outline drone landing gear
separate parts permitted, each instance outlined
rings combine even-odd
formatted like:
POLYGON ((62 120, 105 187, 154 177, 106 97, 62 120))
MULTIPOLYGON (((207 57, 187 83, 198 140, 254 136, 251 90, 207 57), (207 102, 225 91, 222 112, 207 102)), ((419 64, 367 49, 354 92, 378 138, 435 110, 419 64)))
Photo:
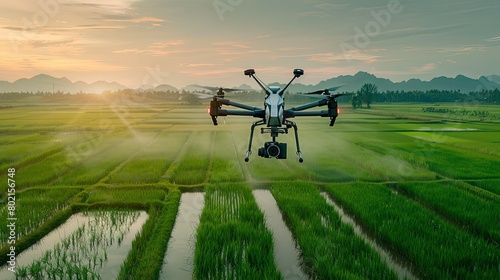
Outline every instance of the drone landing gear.
POLYGON ((255 127, 260 125, 264 125, 265 123, 264 119, 253 123, 251 127, 250 138, 249 142, 248 149, 246 152, 245 162, 248 162, 249 160, 249 156, 250 156, 252 152, 251 149, 253 137, 255 127))
MULTIPOLYGON (((261 128, 261 133, 270 133, 273 141, 272 143, 276 143, 276 137, 280 134, 288 134, 288 128, 293 127, 295 136, 297 151, 296 153, 299 158, 299 162, 302 163, 303 161, 302 155, 300 149, 298 134, 298 129, 295 123, 291 121, 285 120, 284 123, 286 126, 286 128, 276 127, 265 128, 261 128)), ((265 120, 261 120, 253 123, 251 127, 250 137, 249 142, 248 149, 246 152, 245 162, 249 162, 249 157, 252 153, 251 149, 252 145, 254 130, 256 126, 265 125, 265 120)), ((284 157, 281 155, 277 156, 277 158, 286 158, 286 143, 284 149, 285 147, 284 157)), ((274 157, 273 155, 268 157, 274 157)), ((259 153, 260 156, 260 150, 259 153)))
POLYGON ((302 163, 303 161, 302 155, 300 149, 298 134, 298 128, 296 124, 294 122, 285 120, 285 125, 286 123, 287 127, 293 127, 294 129, 295 138, 296 142, 297 151, 296 153, 299 158, 299 162, 302 163))

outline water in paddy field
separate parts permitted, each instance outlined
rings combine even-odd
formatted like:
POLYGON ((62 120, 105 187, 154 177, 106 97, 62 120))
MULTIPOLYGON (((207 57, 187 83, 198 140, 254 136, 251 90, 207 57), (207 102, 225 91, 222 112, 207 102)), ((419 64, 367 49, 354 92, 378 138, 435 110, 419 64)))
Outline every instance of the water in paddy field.
MULTIPOLYGON (((67 264, 80 267, 89 266, 91 271, 103 279, 116 279, 122 264, 127 256, 136 235, 141 229, 148 217, 147 213, 143 211, 98 211, 74 214, 63 224, 49 233, 37 243, 16 256, 16 269, 19 273, 20 268, 28 268, 34 262, 40 261, 43 257, 47 259, 42 263, 43 277, 48 278, 49 265, 61 271, 65 269, 67 264), (92 248, 89 243, 95 244, 92 248), (96 262, 92 262, 95 256, 96 262)), ((7 266, 3 266, 0 270, 0 279, 15 279, 14 273, 7 270, 7 266)), ((57 275, 57 277, 66 278, 67 274, 63 276, 57 275)))
POLYGON ((174 227, 171 234, 160 275, 159 279, 192 279, 194 264, 194 254, 196 239, 196 230, 199 223, 200 215, 204 205, 204 193, 182 193, 180 203, 174 227))
POLYGON ((342 222, 349 224, 353 228, 355 233, 362 237, 365 242, 377 252, 380 256, 386 263, 388 267, 397 273, 399 279, 417 279, 417 277, 412 274, 409 269, 402 265, 393 258, 390 253, 385 250, 377 244, 374 240, 364 233, 360 226, 349 216, 343 211, 343 209, 332 200, 330 198, 327 193, 322 192, 321 194, 329 205, 333 206, 341 218, 342 222))
POLYGON ((300 267, 300 252, 296 245, 291 233, 283 220, 282 215, 274 198, 269 190, 253 190, 253 194, 260 209, 264 212, 266 225, 273 235, 275 261, 278 268, 286 280, 299 279, 309 279, 300 267))

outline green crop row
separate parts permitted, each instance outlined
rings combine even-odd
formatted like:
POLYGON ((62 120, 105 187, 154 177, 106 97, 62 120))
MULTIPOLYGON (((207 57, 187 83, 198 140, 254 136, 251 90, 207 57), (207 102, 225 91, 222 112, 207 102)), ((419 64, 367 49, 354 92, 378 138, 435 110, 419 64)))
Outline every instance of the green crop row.
POLYGON ((234 143, 231 132, 218 132, 216 133, 214 141, 213 161, 210 172, 210 182, 217 182, 217 183, 242 181, 244 177, 238 159, 238 155, 236 154, 236 150, 234 146, 234 143))
POLYGON ((470 234, 452 225, 418 203, 399 194, 395 191, 381 184, 359 183, 351 183, 349 184, 333 184, 326 187, 329 193, 345 208, 352 213, 355 217, 368 231, 373 233, 377 241, 390 247, 397 251, 412 264, 414 273, 423 278, 436 279, 494 279, 500 274, 500 250, 497 245, 490 244, 483 239, 470 234))
POLYGON ((312 279, 345 279, 349 278, 380 279, 397 279, 396 274, 388 268, 377 253, 363 241, 361 237, 357 236, 349 225, 343 223, 333 207, 329 205, 321 195, 317 187, 309 183, 295 182, 297 183, 274 183, 271 187, 271 191, 277 202, 279 207, 283 214, 299 244, 306 269, 312 279))
POLYGON ((210 132, 194 132, 196 133, 192 136, 193 140, 185 144, 188 145, 186 152, 182 161, 177 163, 178 165, 174 171, 174 174, 171 176, 170 181, 176 184, 199 184, 204 182, 207 177, 207 173, 211 159, 211 153, 214 134, 210 132))
POLYGON ((185 132, 172 132, 168 131, 163 133, 158 137, 154 141, 152 144, 146 147, 117 172, 109 175, 108 183, 154 183, 159 182, 161 177, 165 172, 167 168, 174 160, 176 156, 180 151, 182 146, 185 142, 189 134, 185 132))
POLYGON ((118 187, 114 188, 97 189, 89 191, 88 197, 86 202, 90 204, 98 202, 99 203, 110 204, 125 203, 123 204, 138 202, 145 203, 158 201, 162 201, 165 199, 166 193, 164 190, 160 190, 141 187, 131 188, 122 188, 118 187))
POLYGON ((494 243, 500 244, 500 203, 480 198, 468 192, 459 189, 450 182, 443 183, 433 182, 427 182, 425 183, 399 183, 394 185, 395 189, 415 198, 442 215, 458 224, 464 230, 477 234, 494 243))
POLYGON ((265 225, 263 214, 259 209, 249 188, 241 184, 232 185, 210 185, 206 186, 205 204, 197 231, 196 246, 194 260, 194 279, 281 279, 282 277, 275 265, 274 260, 272 235, 265 225))
POLYGON ((488 191, 499 196, 500 196, 500 179, 487 179, 483 180, 479 180, 473 181, 468 182, 480 188, 488 191))
POLYGON ((141 231, 136 237, 132 244, 132 248, 120 270, 118 279, 158 279, 161 268, 163 264, 163 259, 174 225, 179 205, 181 194, 178 190, 172 190, 168 195, 165 204, 151 204, 149 211, 149 217, 141 231))
POLYGON ((84 152, 80 152, 72 150, 68 153, 68 157, 73 157, 80 160, 77 165, 72 168, 66 173, 60 174, 60 178, 54 184, 71 185, 89 185, 97 183, 101 179, 103 178, 134 153, 141 149, 144 144, 140 139, 132 138, 128 137, 124 139, 113 137, 88 147, 90 148, 84 152))
POLYGON ((131 230, 131 226, 137 219, 140 212, 120 211, 100 211, 98 212, 86 212, 81 214, 84 218, 89 218, 83 225, 79 225, 78 229, 55 245, 55 247, 49 250, 44 252, 43 257, 35 260, 29 265, 17 267, 16 275, 16 279, 101 279, 101 274, 106 267, 108 260, 108 251, 113 247, 120 247, 125 236, 131 230))
MULTIPOLYGON (((65 188, 59 188, 55 189, 32 189, 16 193, 15 200, 15 206, 14 215, 16 226, 16 240, 26 235, 38 227, 57 212, 65 208, 69 200, 74 196, 81 191, 81 189, 65 188)), ((10 222, 5 218, 0 219, 0 247, 6 246, 9 235, 9 229, 6 225, 10 222)), ((8 208, 7 201, 10 200, 8 196, 4 197, 6 202, 0 209, 0 217, 11 217, 7 214, 10 212, 8 208)))
POLYGON ((396 144, 396 148, 411 154, 414 161, 426 167, 431 170, 446 176, 456 179, 475 179, 498 178, 498 157, 494 156, 481 154, 468 150, 464 150, 454 147, 447 146, 443 144, 422 142, 396 144))

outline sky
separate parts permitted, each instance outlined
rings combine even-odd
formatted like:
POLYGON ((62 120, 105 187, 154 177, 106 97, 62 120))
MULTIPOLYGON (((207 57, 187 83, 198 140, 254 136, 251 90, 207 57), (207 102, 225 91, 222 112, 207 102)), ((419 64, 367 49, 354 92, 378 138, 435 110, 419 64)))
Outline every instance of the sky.
POLYGON ((129 86, 169 84, 179 88, 193 83, 212 86, 238 86, 244 83, 256 88, 255 83, 243 74, 244 69, 253 68, 264 82, 289 82, 294 68, 303 68, 306 74, 297 81, 306 84, 314 84, 332 77, 365 71, 396 82, 413 78, 428 80, 440 76, 455 77, 459 73, 475 79, 483 75, 500 74, 500 1, 496 0, 412 0, 340 0, 334 1, 294 0, 22 0, 5 0, 0 2, 0 80, 12 82, 20 78, 28 78, 42 73, 58 77, 66 77, 73 81, 114 81, 129 86))

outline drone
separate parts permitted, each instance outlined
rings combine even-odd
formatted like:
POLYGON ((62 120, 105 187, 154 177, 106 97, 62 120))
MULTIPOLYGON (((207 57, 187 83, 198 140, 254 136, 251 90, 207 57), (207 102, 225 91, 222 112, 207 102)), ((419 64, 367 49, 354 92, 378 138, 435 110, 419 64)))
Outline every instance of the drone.
POLYGON ((289 109, 285 109, 284 94, 286 90, 294 80, 304 74, 303 69, 293 69, 294 76, 286 86, 282 89, 277 86, 267 86, 257 77, 254 69, 246 69, 244 74, 255 80, 265 93, 264 108, 260 108, 232 101, 224 98, 224 92, 241 91, 241 89, 222 88, 212 87, 202 87, 213 91, 217 91, 216 95, 210 96, 212 98, 208 112, 211 117, 214 126, 218 125, 217 117, 222 116, 227 116, 231 115, 242 116, 250 116, 261 119, 255 122, 251 125, 249 145, 246 153, 245 162, 249 162, 249 158, 252 153, 252 144, 255 127, 267 125, 261 128, 261 134, 270 134, 272 141, 265 142, 263 147, 258 149, 258 156, 265 158, 287 159, 287 143, 282 143, 275 141, 279 134, 288 134, 288 129, 293 128, 294 132, 298 159, 301 164, 303 162, 302 153, 300 149, 297 124, 289 119, 304 116, 317 116, 330 118, 330 126, 334 126, 337 117, 339 113, 338 105, 336 98, 345 94, 335 94, 331 93, 342 86, 339 86, 307 93, 307 95, 319 97, 320 100, 289 109), (312 108, 326 105, 329 110, 313 111, 305 111, 312 108), (243 110, 230 110, 222 109, 223 105, 236 107, 243 110))

